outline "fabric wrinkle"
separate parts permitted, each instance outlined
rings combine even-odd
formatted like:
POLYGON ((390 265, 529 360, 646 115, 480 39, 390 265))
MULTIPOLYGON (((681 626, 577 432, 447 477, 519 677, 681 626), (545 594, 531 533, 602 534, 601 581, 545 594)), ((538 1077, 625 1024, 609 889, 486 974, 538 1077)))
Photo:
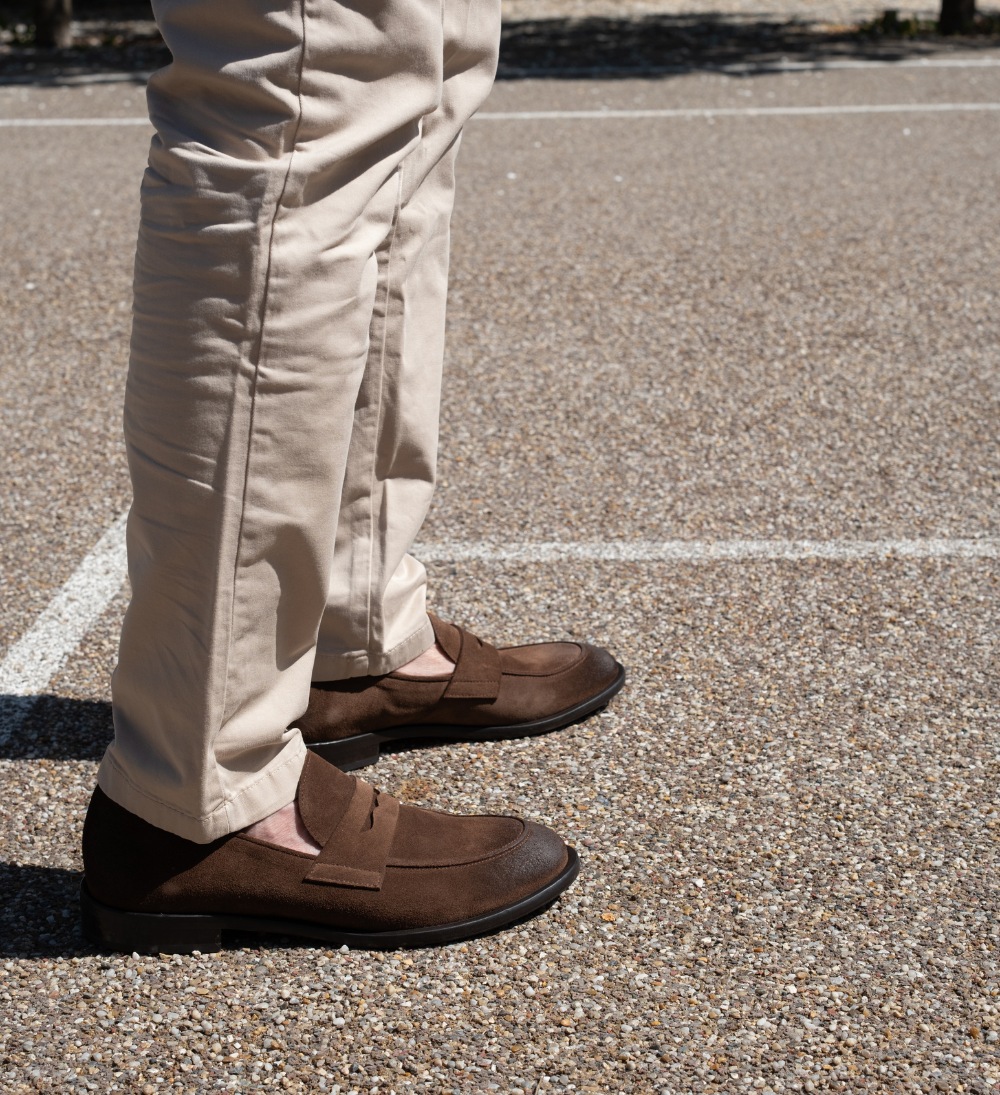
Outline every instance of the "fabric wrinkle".
POLYGON ((113 684, 115 735, 98 777, 104 793, 143 820, 195 841, 209 842, 292 802, 306 748, 294 722, 307 709, 310 681, 390 672, 432 645, 424 568, 408 553, 427 512, 434 487, 447 279, 448 224, 454 197, 454 160, 462 125, 490 91, 499 37, 499 0, 463 0, 444 9, 438 0, 385 0, 376 11, 323 0, 267 9, 251 0, 154 0, 154 13, 175 61, 150 79, 147 95, 155 130, 143 184, 134 283, 135 307, 123 426, 134 494, 127 530, 131 592, 113 684), (455 7, 467 7, 463 73, 453 74, 455 7))

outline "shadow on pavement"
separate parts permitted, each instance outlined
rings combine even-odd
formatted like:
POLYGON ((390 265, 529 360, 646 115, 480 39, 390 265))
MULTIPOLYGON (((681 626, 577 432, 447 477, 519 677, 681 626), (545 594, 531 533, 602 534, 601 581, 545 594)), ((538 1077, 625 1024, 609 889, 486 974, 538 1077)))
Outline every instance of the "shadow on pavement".
POLYGON ((79 905, 78 896, 82 873, 67 869, 7 863, 0 863, 0 891, 4 896, 0 917, 0 958, 35 955, 54 956, 71 954, 91 949, 84 939, 79 927, 79 905))
POLYGON ((794 64, 818 64, 842 61, 895 61, 933 57, 954 52, 1000 48, 1000 37, 993 35, 963 38, 889 36, 861 32, 858 28, 792 21, 765 14, 739 17, 708 13, 696 15, 654 15, 633 19, 594 18, 541 20, 504 25, 498 78, 515 80, 530 77, 564 78, 666 76, 702 68, 753 72, 794 64))
MULTIPOLYGON (((498 79, 661 77, 698 70, 767 71, 768 67, 846 61, 889 61, 940 56, 947 53, 1000 48, 1000 36, 993 34, 944 38, 929 34, 912 36, 864 31, 856 27, 795 20, 767 12, 739 16, 709 12, 681 15, 657 14, 633 18, 558 18, 505 23, 502 38, 498 79)), ((0 24, 25 27, 24 33, 0 48, 0 84, 53 84, 133 77, 139 83, 152 71, 170 62, 171 56, 151 21, 152 12, 143 0, 76 0, 77 42, 71 49, 33 49, 31 25, 17 21, 32 18, 25 0, 0 0, 0 24)))
MULTIPOLYGON (((0 917, 0 959, 33 956, 50 957, 99 952, 83 935, 80 926, 79 893, 83 872, 60 868, 0 862, 0 891, 4 896, 0 917)), ((262 950, 284 948, 291 944, 306 946, 310 944, 309 937, 239 931, 225 931, 222 938, 223 948, 229 950, 251 947, 262 950)), ((477 938, 491 937, 519 927, 544 914, 556 902, 551 902, 523 919, 485 933, 477 938)), ((332 945, 317 939, 316 944, 322 947, 332 945)))
POLYGON ((71 699, 52 695, 29 697, 0 695, 0 758, 7 759, 99 760, 113 736, 111 706, 108 702, 71 699))

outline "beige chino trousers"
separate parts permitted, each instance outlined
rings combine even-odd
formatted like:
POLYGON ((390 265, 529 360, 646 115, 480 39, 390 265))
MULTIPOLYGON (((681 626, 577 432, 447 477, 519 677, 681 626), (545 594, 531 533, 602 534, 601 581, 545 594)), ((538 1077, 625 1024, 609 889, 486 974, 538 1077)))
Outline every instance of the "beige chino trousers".
POLYGON ((123 423, 135 499, 127 522, 131 592, 113 684, 115 738, 100 767, 99 784, 112 799, 157 827, 205 843, 260 819, 293 800, 306 749, 294 722, 306 709, 310 681, 390 672, 431 646, 423 567, 407 553, 430 503, 435 472, 454 163, 462 126, 488 94, 496 70, 500 0, 154 0, 155 15, 175 61, 151 79, 147 97, 155 133, 142 186, 132 345, 123 423))

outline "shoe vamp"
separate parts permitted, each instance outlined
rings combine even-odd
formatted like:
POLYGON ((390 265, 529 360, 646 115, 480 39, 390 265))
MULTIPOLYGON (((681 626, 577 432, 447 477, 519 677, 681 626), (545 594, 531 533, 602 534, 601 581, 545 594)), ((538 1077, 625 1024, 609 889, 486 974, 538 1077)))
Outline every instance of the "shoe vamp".
POLYGON ((399 817, 387 862, 390 866, 422 868, 457 865, 496 855, 505 849, 511 848, 525 835, 525 823, 518 818, 499 816, 463 816, 428 810, 404 804, 400 806, 399 817))
MULTIPOLYGON (((610 655, 598 648, 568 644, 542 644, 542 646, 567 647, 583 655, 574 658, 565 669, 543 675, 534 672, 523 674, 508 671, 507 664, 513 668, 516 663, 515 652, 533 649, 526 647, 500 651, 504 670, 498 695, 495 701, 450 700, 446 697, 419 721, 426 723, 439 723, 451 725, 502 726, 530 722, 562 712, 592 697, 613 681, 617 672, 617 665, 610 655)), ((565 655, 564 651, 558 658, 553 654, 553 663, 558 664, 565 655)), ((532 665, 536 667, 541 663, 533 660, 532 665)))
POLYGON ((544 676, 562 672, 581 659, 583 652, 579 644, 568 642, 557 642, 505 648, 499 650, 501 669, 506 674, 544 676))

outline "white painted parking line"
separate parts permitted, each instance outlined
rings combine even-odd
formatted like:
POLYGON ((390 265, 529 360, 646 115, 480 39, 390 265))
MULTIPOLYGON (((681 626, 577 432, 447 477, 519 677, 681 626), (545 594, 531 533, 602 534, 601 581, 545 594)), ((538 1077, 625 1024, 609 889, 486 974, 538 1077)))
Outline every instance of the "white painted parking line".
MULTIPOLYGON (((759 540, 753 539, 634 541, 617 540, 517 543, 464 542, 414 544, 413 554, 425 562, 545 563, 570 562, 755 563, 773 561, 840 561, 926 559, 1000 559, 1000 538, 899 539, 871 540, 759 540)), ((24 636, 13 645, 0 665, 0 745, 18 730, 38 697, 120 590, 126 579, 125 522, 124 515, 109 529, 24 636)))
POLYGON ((128 126, 151 126, 148 117, 142 116, 125 117, 41 118, 0 118, 0 128, 42 128, 65 127, 128 126))
POLYGON ((0 666, 0 743, 6 741, 28 715, 39 693, 44 690, 120 590, 126 577, 125 519, 122 515, 105 533, 30 628, 8 651, 0 666))
MULTIPOLYGON (((625 110, 565 110, 514 112, 481 112, 473 116, 472 121, 620 120, 635 119, 686 119, 731 117, 735 118, 898 114, 1000 112, 1000 102, 972 102, 968 103, 849 104, 822 106, 803 106, 688 108, 625 110)), ((126 126, 151 125, 146 117, 126 118, 28 118, 0 119, 0 128, 41 128, 94 126, 126 126)))
POLYGON ((125 540, 125 517, 122 516, 108 529, 25 635, 11 647, 0 666, 0 694, 31 695, 46 685, 121 588, 126 576, 125 540))
POLYGON ((674 109, 555 111, 510 112, 479 112, 472 120, 487 121, 581 120, 642 119, 683 119, 729 117, 748 117, 863 115, 925 113, 983 112, 1000 112, 1000 102, 976 102, 972 103, 871 104, 852 104, 821 106, 791 106, 728 108, 678 108, 674 109))
POLYGON ((672 540, 545 542, 512 544, 472 543, 416 544, 412 553, 423 562, 455 562, 464 561, 545 563, 570 561, 695 563, 821 560, 836 561, 943 558, 970 559, 1000 557, 1000 539, 992 538, 968 539, 816 540, 771 540, 729 539, 710 541, 672 540))

